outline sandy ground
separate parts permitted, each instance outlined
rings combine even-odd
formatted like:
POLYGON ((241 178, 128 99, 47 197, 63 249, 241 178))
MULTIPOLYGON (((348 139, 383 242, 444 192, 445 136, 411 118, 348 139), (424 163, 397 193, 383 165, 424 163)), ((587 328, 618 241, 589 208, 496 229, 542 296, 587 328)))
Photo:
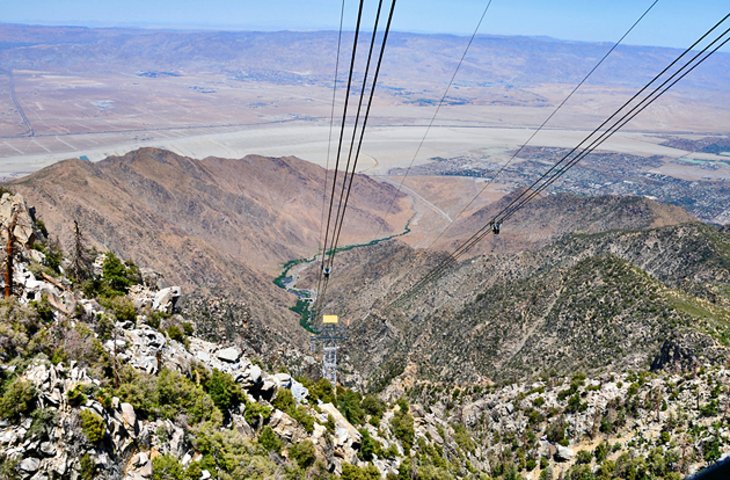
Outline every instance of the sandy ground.
MULTIPOLYGON (((151 130, 143 132, 85 134, 28 138, 0 139, 0 177, 13 177, 26 174, 61 160, 84 156, 93 162, 111 155, 120 155, 145 145, 169 149, 177 153, 196 158, 215 156, 230 158, 240 158, 248 154, 279 156, 293 155, 326 166, 329 125, 308 121, 293 122, 243 127, 209 128, 174 130, 151 130)), ((390 168, 423 163, 436 156, 449 157, 473 153, 506 157, 506 152, 517 147, 528 139, 532 132, 530 128, 513 128, 482 126, 465 126, 433 127, 416 158, 416 148, 425 133, 425 126, 376 126, 368 129, 358 170, 373 174, 386 174, 390 168)), ((601 147, 605 150, 642 155, 662 155, 675 158, 686 156, 688 152, 659 145, 662 139, 654 133, 620 132, 601 147)), ((531 145, 572 148, 589 132, 578 130, 544 130, 533 139, 531 145)), ((692 158, 708 160, 723 160, 723 157, 709 154, 692 154, 692 158)), ((334 163, 334 154, 331 154, 331 167, 334 163)))

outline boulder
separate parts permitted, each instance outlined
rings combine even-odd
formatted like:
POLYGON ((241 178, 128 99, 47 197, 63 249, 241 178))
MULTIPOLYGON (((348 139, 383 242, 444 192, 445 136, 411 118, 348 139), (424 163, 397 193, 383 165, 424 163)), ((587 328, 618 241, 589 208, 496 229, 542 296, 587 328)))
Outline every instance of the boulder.
POLYGON ((121 403, 120 407, 122 413, 122 417, 126 426, 133 431, 134 431, 136 424, 136 414, 132 405, 128 403, 121 403))
POLYGON ((273 375, 274 380, 279 388, 287 388, 287 389, 291 388, 292 382, 292 378, 289 374, 283 373, 278 373, 273 375))
POLYGON ((158 291, 155 295, 152 304, 152 309, 168 313, 173 313, 176 304, 181 295, 181 288, 178 286, 172 286, 158 291))
POLYGON ((318 406, 325 415, 331 415, 335 421, 336 431, 336 436, 339 444, 344 445, 348 444, 353 445, 360 445, 361 436, 357 429, 347 420, 333 404, 329 403, 324 403, 318 406))
POLYGON ((287 414, 277 409, 271 416, 269 423, 269 425, 278 436, 289 442, 296 442, 306 438, 306 434, 296 421, 287 414))
POLYGON ((0 444, 7 444, 11 445, 15 443, 18 439, 18 435, 13 428, 6 430, 0 434, 0 444))
POLYGON ((262 397, 270 401, 272 399, 277 388, 276 383, 270 378, 266 378, 260 386, 259 391, 262 397))
POLYGON ((146 459, 148 460, 137 470, 137 473, 141 476, 145 478, 148 478, 152 476, 153 470, 152 462, 150 459, 146 459))
POLYGON ((54 444, 50 442, 43 442, 40 446, 40 451, 45 455, 51 457, 56 455, 57 450, 54 444))
POLYGON ((564 462, 572 460, 575 456, 575 452, 571 449, 567 447, 560 445, 556 445, 556 451, 554 457, 556 461, 560 462, 564 462))
POLYGON ((229 347, 220 350, 216 352, 216 357, 222 361, 230 363, 236 363, 240 358, 242 354, 241 350, 236 347, 229 347))
POLYGON ((296 380, 292 380, 291 387, 290 387, 292 394, 297 402, 300 403, 305 400, 308 396, 308 389, 302 384, 296 380))
POLYGON ((27 457, 22 460, 19 465, 20 469, 26 472, 31 473, 37 472, 40 467, 41 463, 39 459, 32 457, 27 457))
POLYGON ((59 454, 51 459, 47 460, 49 470, 57 474, 63 478, 66 473, 68 456, 64 451, 59 454))
POLYGON ((262 372, 261 368, 256 365, 249 364, 240 374, 236 376, 236 381, 242 385, 245 388, 249 389, 255 386, 263 384, 262 377, 262 372))
POLYGON ((154 300, 154 293, 150 290, 144 286, 140 285, 133 285, 129 290, 128 294, 134 305, 136 310, 139 311, 145 310, 149 308, 152 308, 154 300))

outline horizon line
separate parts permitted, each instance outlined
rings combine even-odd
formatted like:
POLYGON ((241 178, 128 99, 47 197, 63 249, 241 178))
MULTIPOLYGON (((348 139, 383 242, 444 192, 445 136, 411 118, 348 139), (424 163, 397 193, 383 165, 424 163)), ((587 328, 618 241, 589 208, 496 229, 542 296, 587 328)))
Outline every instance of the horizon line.
MULTIPOLYGON (((0 26, 9 26, 59 28, 79 28, 93 30, 133 30, 156 31, 183 32, 253 33, 337 33, 336 29, 323 27, 319 28, 278 28, 262 26, 239 27, 218 25, 181 25, 145 23, 108 24, 104 22, 96 22, 80 23, 32 21, 27 22, 5 21, 0 20, 0 26)), ((558 42, 573 43, 598 44, 611 43, 615 40, 608 39, 602 40, 570 39, 541 34, 505 34, 484 32, 486 33, 477 33, 477 37, 518 38, 544 39, 558 42)), ((469 37, 471 33, 404 30, 394 30, 394 33, 429 36, 449 36, 462 38, 469 37)), ((681 49, 685 47, 671 45, 641 44, 635 44, 627 43, 622 46, 662 48, 671 49, 681 49)), ((352 34, 353 30, 343 30, 343 33, 352 34)), ((718 53, 728 54, 721 49, 718 53)))

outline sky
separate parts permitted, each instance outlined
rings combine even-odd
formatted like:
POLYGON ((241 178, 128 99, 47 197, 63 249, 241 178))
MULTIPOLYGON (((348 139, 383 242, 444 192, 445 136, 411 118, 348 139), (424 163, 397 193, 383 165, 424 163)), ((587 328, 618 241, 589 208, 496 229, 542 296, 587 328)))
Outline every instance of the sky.
MULTIPOLYGON (((341 0, 0 0, 0 22, 107 27, 124 27, 241 30, 330 30, 338 28, 341 0)), ((479 33, 507 35, 544 35, 568 40, 591 41, 615 41, 654 0, 492 0, 492 4, 479 33)), ((625 42, 629 44, 685 47, 730 11, 730 0, 661 0, 625 42)), ((471 34, 488 0, 397 0, 393 30, 423 33, 471 34)), ((346 0, 345 29, 353 30, 358 0, 346 0)), ((372 16, 377 0, 366 0, 368 14, 372 16)))

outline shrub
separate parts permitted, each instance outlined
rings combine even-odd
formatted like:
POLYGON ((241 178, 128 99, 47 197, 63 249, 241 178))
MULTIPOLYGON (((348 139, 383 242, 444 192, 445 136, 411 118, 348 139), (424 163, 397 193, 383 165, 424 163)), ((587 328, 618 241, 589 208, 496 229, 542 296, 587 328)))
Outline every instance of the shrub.
POLYGON ((241 402, 244 395, 240 387, 230 375, 215 368, 205 384, 205 388, 208 393, 215 404, 222 412, 229 412, 233 407, 241 402))
POLYGON ((385 403, 376 396, 377 395, 369 394, 362 399, 361 405, 366 414, 370 415, 369 423, 376 427, 378 426, 387 407, 385 403))
POLYGON ((156 397, 159 414, 166 418, 173 418, 182 413, 189 417, 189 421, 193 424, 207 421, 221 422, 220 413, 211 397, 205 392, 201 386, 194 383, 189 379, 174 371, 164 368, 156 378, 156 397))
POLYGON ((285 388, 279 388, 276 393, 276 397, 273 399, 272 404, 274 407, 284 412, 289 414, 296 406, 296 402, 293 395, 289 389, 285 388))
POLYGON ((22 379, 15 379, 8 384, 0 400, 0 417, 13 421, 19 420, 21 416, 29 413, 34 409, 36 401, 37 393, 35 388, 30 381, 22 379))
POLYGON ((309 396, 315 404, 318 399, 324 403, 335 403, 335 394, 334 389, 330 382, 323 378, 321 378, 311 385, 306 385, 309 390, 309 396))
POLYGON ((289 449, 289 457, 297 463, 300 468, 306 469, 313 465, 316 459, 315 447, 311 440, 305 440, 292 445, 289 449))
POLYGON ((708 462, 715 462, 721 457, 722 453, 721 449, 722 445, 721 440, 718 436, 713 436, 706 440, 702 445, 702 451, 704 460, 708 462))
POLYGON ((174 324, 167 327, 166 331, 167 335, 170 339, 178 342, 182 344, 187 346, 189 342, 187 339, 185 334, 182 328, 178 324, 174 324))
POLYGON ((108 252, 105 257, 102 267, 102 278, 100 284, 96 285, 100 291, 101 295, 109 297, 120 296, 126 294, 131 286, 141 282, 141 276, 138 267, 131 262, 124 263, 112 252, 108 252))
POLYGON ((0 300, 0 360, 8 361, 20 355, 28 354, 31 349, 29 347, 29 341, 38 331, 42 326, 37 314, 35 310, 24 306, 12 298, 5 300, 0 300))
POLYGON ((337 387, 337 409, 346 417, 348 421, 354 425, 361 425, 363 422, 365 413, 361 405, 362 396, 359 393, 342 387, 337 387))
POLYGON ((94 444, 100 443, 104 439, 106 426, 104 420, 98 415, 90 410, 82 410, 80 414, 82 431, 88 441, 94 444))
POLYGON ((276 434, 271 427, 265 426, 262 430, 258 440, 260 445, 264 447, 268 451, 276 452, 279 453, 282 447, 282 443, 280 438, 276 434))
POLYGON ((185 479, 183 467, 174 455, 167 454, 159 455, 152 459, 153 472, 152 477, 153 480, 181 480, 185 479))
POLYGON ((453 424, 454 436, 454 440, 460 448, 464 451, 472 453, 476 448, 476 444, 468 432, 466 428, 463 424, 453 424))
POLYGON ((588 407, 587 402, 581 401, 581 397, 576 393, 569 398, 567 408, 564 410, 568 413, 573 413, 584 412, 588 407))
POLYGON ((305 431, 309 434, 313 433, 314 429, 314 425, 315 421, 313 417, 309 414, 304 406, 299 406, 291 411, 291 416, 303 427, 305 431))
POLYGON ((595 477, 592 472, 588 465, 582 465, 576 464, 570 468, 565 476, 565 480, 593 480, 595 477))
POLYGON ((713 399, 700 407, 700 412, 701 416, 706 417, 717 416, 719 411, 719 404, 717 399, 713 399))
POLYGON ((605 441, 596 446, 593 453, 597 463, 601 463, 607 458, 610 451, 610 445, 605 441))
POLYGON ((368 465, 363 468, 343 462, 341 479, 346 480, 379 480, 381 477, 379 470, 373 465, 368 465))
POLYGON ((82 480, 95 480, 96 467, 95 463, 91 455, 86 453, 80 457, 80 470, 82 480))
POLYGON ((410 413, 406 410, 401 409, 395 413, 391 421, 392 431, 394 435, 401 443, 406 454, 408 455, 413 445, 415 437, 414 420, 410 413))
POLYGON ((54 312, 46 296, 47 295, 43 295, 40 301, 33 301, 29 302, 29 306, 35 309, 39 319, 46 323, 51 323, 54 319, 54 312))
POLYGON ((72 406, 77 407, 83 404, 87 401, 87 397, 84 393, 82 385, 75 385, 72 389, 68 390, 66 395, 69 403, 72 406))
POLYGON ((113 313, 115 317, 118 321, 129 321, 133 322, 136 321, 136 310, 132 301, 126 297, 122 296, 113 296, 115 297, 103 298, 100 301, 101 305, 113 313))
POLYGON ((260 425, 262 421, 267 421, 271 414, 270 407, 254 402, 247 401, 246 404, 244 414, 244 420, 253 427, 256 428, 260 425))
POLYGON ((60 266, 63 259, 63 253, 60 246, 59 242, 55 240, 48 241, 44 253, 45 254, 44 265, 52 269, 54 272, 59 273, 60 271, 60 266))
POLYGON ((102 265, 102 276, 103 286, 107 288, 104 293, 110 296, 125 294, 131 285, 131 282, 127 276, 127 269, 119 258, 112 252, 108 252, 106 255, 102 265))
POLYGON ((120 373, 121 384, 114 394, 132 405, 140 418, 159 417, 171 419, 181 415, 187 416, 190 423, 195 424, 208 421, 218 424, 222 422, 222 415, 210 395, 205 392, 201 386, 196 384, 186 377, 172 370, 162 369, 157 377, 139 372, 130 367, 125 367, 120 373))
POLYGON ((577 452, 576 459, 576 463, 579 464, 590 464, 592 460, 592 455, 589 451, 585 450, 581 450, 577 452))
POLYGON ((27 439, 42 440, 49 437, 55 424, 56 418, 56 410, 49 408, 38 408, 31 413, 32 422, 24 438, 27 439))
POLYGON ((359 451, 357 453, 359 459, 366 461, 371 461, 376 455, 381 456, 382 447, 379 442, 372 437, 367 429, 363 429, 358 430, 361 436, 361 446, 359 451))
POLYGON ((327 414, 327 420, 325 424, 325 426, 327 430, 330 434, 334 434, 335 433, 336 425, 334 418, 331 414, 327 414))
POLYGON ((567 426, 564 419, 560 418, 555 421, 549 424, 546 430, 547 440, 553 443, 561 443, 566 440, 565 433, 567 426))
POLYGON ((182 327, 185 335, 188 336, 192 336, 194 333, 194 327, 192 323, 187 321, 182 323, 182 327))

